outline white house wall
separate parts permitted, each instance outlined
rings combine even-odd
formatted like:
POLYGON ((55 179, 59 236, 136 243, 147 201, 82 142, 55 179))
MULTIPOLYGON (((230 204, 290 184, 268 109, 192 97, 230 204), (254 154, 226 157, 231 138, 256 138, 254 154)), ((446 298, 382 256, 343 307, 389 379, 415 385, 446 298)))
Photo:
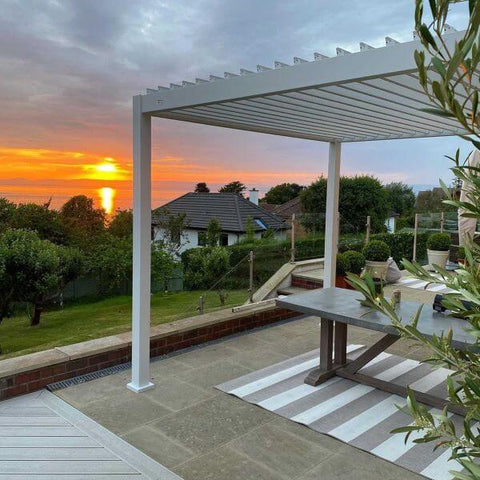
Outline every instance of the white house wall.
MULTIPOLYGON (((187 250, 198 247, 198 238, 199 230, 185 229, 182 235, 181 247, 179 250, 179 254, 181 254, 187 250)), ((228 244, 229 246, 237 244, 246 235, 228 232, 228 244)), ((165 239, 165 230, 158 227, 154 227, 154 241, 160 241, 165 239)), ((274 238, 278 240, 286 240, 286 231, 276 231, 274 234, 274 238)), ((258 232, 254 234, 256 239, 261 239, 261 232, 258 232)))

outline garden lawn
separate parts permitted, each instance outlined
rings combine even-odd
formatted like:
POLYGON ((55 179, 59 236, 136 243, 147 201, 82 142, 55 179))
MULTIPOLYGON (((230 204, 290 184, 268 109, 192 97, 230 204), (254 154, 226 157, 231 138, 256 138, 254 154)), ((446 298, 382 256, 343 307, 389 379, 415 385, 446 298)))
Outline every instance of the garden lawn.
MULTIPOLYGON (((92 303, 70 306, 62 310, 55 310, 43 313, 41 318, 40 325, 36 327, 29 327, 29 319, 27 315, 6 318, 0 325, 0 344, 1 352, 0 359, 16 356, 52 348, 125 332, 131 330, 131 296, 117 296, 92 303)), ((157 293, 152 295, 151 308, 151 322, 153 326, 196 315, 199 296, 204 294, 205 300, 205 312, 207 312, 242 304, 248 299, 248 293, 244 290, 229 290, 225 306, 221 306, 218 294, 214 292, 195 291, 172 293, 157 293)))

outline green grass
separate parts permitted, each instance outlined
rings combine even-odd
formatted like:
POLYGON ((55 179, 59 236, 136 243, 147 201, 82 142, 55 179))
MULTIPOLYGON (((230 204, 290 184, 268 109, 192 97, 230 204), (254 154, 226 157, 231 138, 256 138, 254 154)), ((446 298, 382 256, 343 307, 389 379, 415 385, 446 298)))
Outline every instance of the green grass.
MULTIPOLYGON (((67 307, 63 310, 56 310, 43 313, 39 327, 30 327, 27 314, 5 319, 0 325, 0 347, 2 351, 1 359, 48 349, 58 346, 66 345, 125 332, 131 330, 131 296, 117 296, 92 303, 75 305, 67 307)), ((199 296, 204 294, 206 312, 241 304, 247 300, 249 294, 244 290, 230 290, 228 294, 225 307, 221 306, 219 298, 216 292, 207 293, 200 291, 169 293, 159 293, 152 295, 151 306, 151 322, 153 326, 196 315, 199 296)))

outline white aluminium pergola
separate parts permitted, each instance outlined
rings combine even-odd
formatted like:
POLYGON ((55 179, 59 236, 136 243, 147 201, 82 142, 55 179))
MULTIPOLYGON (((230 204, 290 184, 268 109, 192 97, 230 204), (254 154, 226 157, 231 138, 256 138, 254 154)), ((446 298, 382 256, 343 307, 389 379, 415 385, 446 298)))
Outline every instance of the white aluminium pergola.
MULTIPOLYGON (((149 373, 151 198, 151 117, 158 117, 243 130, 328 142, 330 146, 328 168, 325 250, 325 286, 334 285, 338 236, 338 210, 341 143, 446 136, 464 133, 455 121, 423 112, 422 108, 431 106, 419 84, 413 51, 422 48, 418 41, 400 44, 387 36, 386 47, 375 49, 361 42, 359 52, 351 53, 339 48, 336 57, 330 58, 316 53, 314 62, 295 57, 293 66, 276 61, 273 69, 259 65, 256 72, 241 69, 239 75, 226 72, 223 77, 210 76, 209 80, 196 79, 195 83, 184 81, 179 85, 171 84, 169 88, 148 89, 146 94, 133 97, 134 220, 132 351, 132 379, 128 386, 132 391, 140 392, 153 387, 149 373)), ((453 44, 460 34, 454 32, 446 35, 447 43, 453 44)))

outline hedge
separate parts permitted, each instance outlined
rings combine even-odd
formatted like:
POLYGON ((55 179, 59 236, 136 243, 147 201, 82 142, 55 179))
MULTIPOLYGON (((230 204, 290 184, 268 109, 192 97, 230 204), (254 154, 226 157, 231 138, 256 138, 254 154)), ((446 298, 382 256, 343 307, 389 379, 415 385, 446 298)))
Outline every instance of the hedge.
MULTIPOLYGON (((230 252, 230 269, 237 267, 228 274, 226 279, 222 286, 227 289, 249 288, 249 264, 247 260, 250 251, 253 250, 255 255, 254 264, 254 287, 258 288, 264 283, 283 265, 291 259, 290 241, 272 242, 266 243, 240 244, 227 247, 230 252)), ((412 259, 413 251, 413 233, 407 232, 392 234, 385 233, 372 235, 371 239, 381 240, 388 244, 391 250, 392 256, 399 265, 403 258, 412 259)), ((319 236, 302 238, 296 241, 296 257, 298 261, 313 258, 321 258, 324 254, 324 236, 319 236)), ((426 241, 429 234, 419 233, 417 241, 417 260, 426 259, 426 241)), ((348 250, 363 251, 364 241, 343 241, 339 247, 340 253, 348 250)), ((189 267, 189 257, 195 249, 189 249, 182 254, 183 273, 187 274, 189 267)), ((199 247, 204 249, 212 247, 199 247)))
MULTIPOLYGON (((237 267, 227 277, 223 287, 228 289, 241 288, 248 288, 249 284, 249 264, 247 260, 250 251, 254 250, 254 286, 257 288, 267 281, 277 270, 291 259, 291 246, 290 241, 272 242, 265 243, 240 244, 227 247, 230 252, 230 269, 237 267)), ((312 258, 321 258, 324 253, 324 237, 317 236, 296 240, 296 259, 300 260, 312 258)), ((186 250, 182 255, 182 263, 186 275, 189 269, 190 257, 195 249, 186 250)))
MULTIPOLYGON (((413 257, 413 242, 414 234, 410 232, 401 232, 399 233, 391 234, 385 233, 375 234, 371 236, 371 239, 379 240, 385 242, 390 248, 392 257, 399 265, 401 267, 400 263, 403 258, 406 258, 411 261, 413 257)), ((426 244, 428 236, 428 233, 419 233, 417 236, 417 260, 420 261, 425 259, 427 254, 427 249, 426 244)), ((351 242, 340 245, 340 251, 353 250, 362 251, 365 242, 351 242)))

